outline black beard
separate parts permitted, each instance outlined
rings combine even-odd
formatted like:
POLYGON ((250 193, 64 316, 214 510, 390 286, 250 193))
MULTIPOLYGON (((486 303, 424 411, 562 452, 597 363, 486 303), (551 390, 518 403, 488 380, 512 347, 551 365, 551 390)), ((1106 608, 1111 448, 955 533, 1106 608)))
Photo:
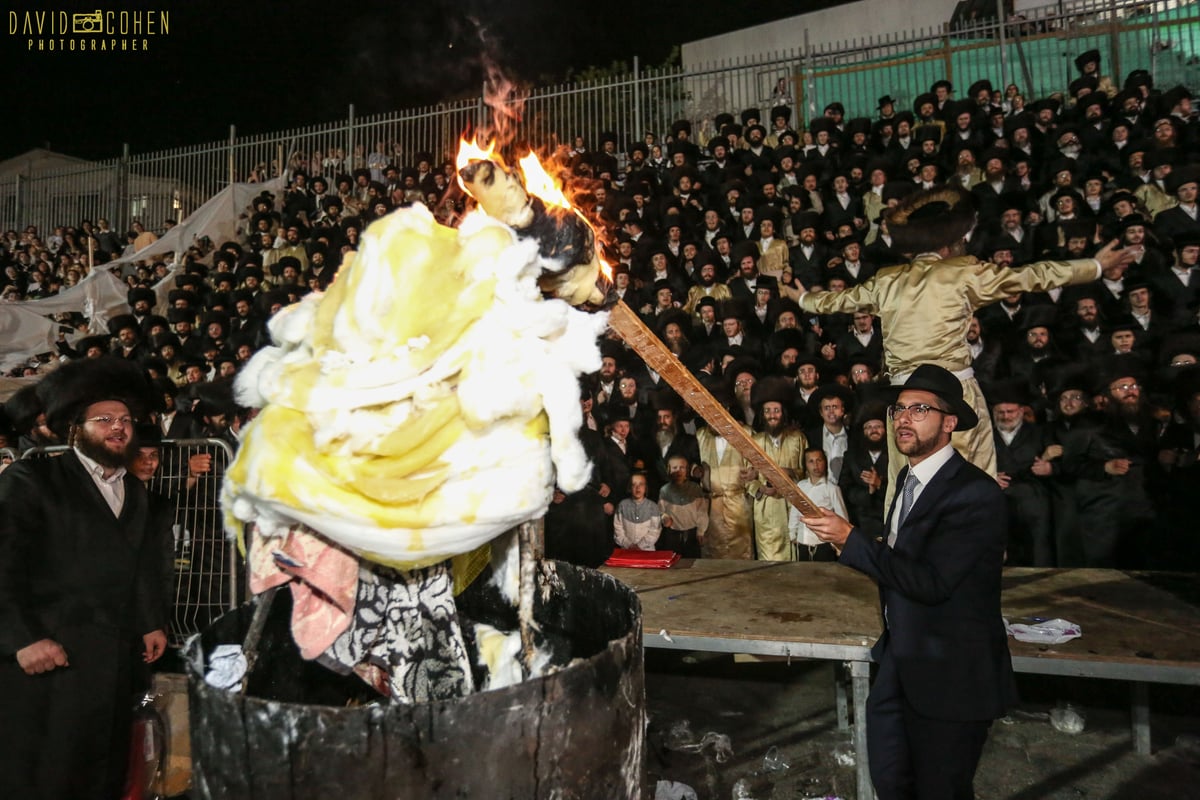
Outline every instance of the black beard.
POLYGON ((782 422, 774 424, 768 424, 763 427, 766 434, 774 438, 780 436, 785 429, 785 424, 782 422))
POLYGON ((1140 397, 1136 403, 1130 403, 1120 402, 1116 403, 1116 410, 1119 417, 1128 422, 1137 421, 1141 415, 1142 405, 1140 397))
POLYGON ((91 438, 81 427, 76 434, 75 445, 82 453, 104 467, 114 469, 126 466, 131 461, 135 451, 135 443, 132 437, 127 440, 125 448, 119 453, 115 453, 105 447, 103 443, 103 438, 98 442, 91 438))

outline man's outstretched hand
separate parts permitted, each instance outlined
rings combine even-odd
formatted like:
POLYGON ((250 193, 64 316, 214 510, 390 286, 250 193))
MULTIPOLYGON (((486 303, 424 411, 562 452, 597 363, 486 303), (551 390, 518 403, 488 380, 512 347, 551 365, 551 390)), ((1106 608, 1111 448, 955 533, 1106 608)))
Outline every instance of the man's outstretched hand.
POLYGON ((1130 246, 1119 249, 1119 241, 1114 239, 1095 254, 1095 259, 1100 263, 1102 270, 1106 273, 1116 270, 1123 272, 1128 265, 1143 252, 1143 248, 1139 246, 1130 246))

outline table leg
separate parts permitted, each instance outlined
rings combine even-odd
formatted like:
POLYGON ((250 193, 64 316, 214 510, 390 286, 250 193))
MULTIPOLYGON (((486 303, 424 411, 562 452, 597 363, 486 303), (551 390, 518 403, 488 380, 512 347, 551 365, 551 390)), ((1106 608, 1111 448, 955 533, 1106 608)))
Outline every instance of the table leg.
POLYGON ((844 670, 846 666, 845 662, 832 662, 834 680, 838 731, 845 731, 849 729, 849 709, 844 670))
POLYGON ((1135 681, 1131 683, 1132 697, 1131 707, 1132 715, 1132 735, 1135 751, 1138 755, 1151 755, 1152 750, 1151 739, 1148 685, 1144 682, 1135 681))
POLYGON ((875 796, 870 776, 867 745, 866 714, 867 698, 869 690, 870 663, 865 661, 850 661, 854 711, 854 742, 857 772, 857 800, 874 800, 875 796))

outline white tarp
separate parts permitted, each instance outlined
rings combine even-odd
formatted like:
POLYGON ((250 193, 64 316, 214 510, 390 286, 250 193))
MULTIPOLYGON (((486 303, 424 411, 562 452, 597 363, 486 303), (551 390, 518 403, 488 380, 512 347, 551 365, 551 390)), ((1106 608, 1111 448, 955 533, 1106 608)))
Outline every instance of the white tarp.
MULTIPOLYGON (((227 240, 236 240, 239 216, 246 211, 252 199, 264 190, 278 194, 284 186, 283 177, 264 183, 235 183, 213 196, 192 214, 152 244, 131 255, 101 265, 78 284, 48 298, 12 303, 0 303, 0 371, 7 371, 38 354, 55 350, 59 325, 46 317, 54 314, 80 312, 89 320, 89 332, 99 334, 107 333, 107 324, 112 317, 128 312, 126 284, 110 272, 112 267, 148 259, 170 252, 181 254, 200 238, 207 237, 216 246, 227 240)), ((157 297, 156 311, 160 312, 166 308, 167 293, 175 287, 174 278, 178 268, 173 266, 168 275, 153 287, 157 297)), ((71 334, 68 339, 72 341, 78 336, 71 334)))
POLYGON ((105 267, 144 260, 170 252, 180 254, 202 237, 207 237, 218 247, 222 242, 237 239, 237 227, 240 215, 246 211, 252 199, 264 190, 277 194, 284 188, 285 179, 280 177, 264 183, 235 183, 213 196, 181 223, 170 230, 155 242, 131 255, 108 263, 105 267))
POLYGON ((7 372, 19 365, 26 362, 34 355, 55 350, 59 327, 57 323, 23 307, 22 304, 6 304, 0 307, 0 371, 7 372))

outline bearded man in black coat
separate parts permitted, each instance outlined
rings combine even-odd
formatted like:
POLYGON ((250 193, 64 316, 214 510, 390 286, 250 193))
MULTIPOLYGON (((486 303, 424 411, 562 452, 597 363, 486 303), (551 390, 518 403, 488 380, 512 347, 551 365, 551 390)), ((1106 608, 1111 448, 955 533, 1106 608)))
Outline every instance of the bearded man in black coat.
POLYGON ((144 485, 124 470, 134 446, 133 418, 144 406, 146 382, 139 367, 113 359, 89 359, 65 365, 38 384, 46 403, 48 423, 73 448, 59 456, 18 461, 0 474, 0 707, 5 709, 0 732, 0 797, 50 799, 117 798, 122 790, 129 753, 136 653, 147 663, 159 659, 167 645, 158 552, 151 535, 150 510, 144 485))

